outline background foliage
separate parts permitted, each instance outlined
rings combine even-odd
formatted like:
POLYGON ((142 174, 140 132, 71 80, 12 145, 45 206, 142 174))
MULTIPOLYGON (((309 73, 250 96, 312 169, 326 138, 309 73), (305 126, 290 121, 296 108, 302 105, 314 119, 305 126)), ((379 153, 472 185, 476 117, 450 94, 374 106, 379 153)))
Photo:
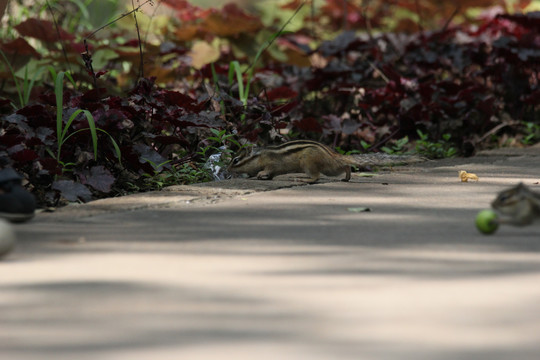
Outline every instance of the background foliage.
POLYGON ((431 156, 470 155, 482 147, 536 143, 540 137, 538 71, 540 56, 540 14, 531 11, 538 5, 532 1, 457 0, 452 2, 413 0, 240 1, 215 8, 180 0, 145 1, 89 0, 51 0, 39 6, 27 7, 24 0, 0 1, 2 20, 0 48, 0 166, 13 166, 27 178, 27 186, 37 195, 42 205, 55 205, 60 200, 74 201, 157 188, 169 184, 211 180, 211 175, 204 165, 211 154, 232 151, 247 143, 265 144, 300 138, 311 138, 345 150, 406 151, 415 147, 431 156))

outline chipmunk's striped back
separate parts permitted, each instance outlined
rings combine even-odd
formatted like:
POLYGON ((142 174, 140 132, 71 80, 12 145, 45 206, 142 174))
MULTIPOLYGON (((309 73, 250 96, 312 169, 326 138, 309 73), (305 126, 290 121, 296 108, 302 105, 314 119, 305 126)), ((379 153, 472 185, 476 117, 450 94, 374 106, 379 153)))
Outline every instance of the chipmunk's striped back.
POLYGON ((278 156, 281 155, 293 154, 308 149, 316 148, 329 156, 340 155, 327 146, 318 142, 309 140, 295 140, 278 145, 272 146, 265 148, 266 151, 272 152, 278 156))
POLYGON ((375 153, 371 154, 347 155, 341 155, 325 145, 311 140, 298 140, 254 151, 249 155, 245 150, 240 152, 230 163, 228 170, 234 173, 246 173, 250 176, 255 176, 259 179, 271 179, 275 176, 288 173, 304 172, 311 177, 311 182, 317 181, 321 173, 328 176, 336 176, 342 173, 346 174, 344 181, 350 180, 351 166, 365 167, 414 162, 412 156, 399 156, 375 153))

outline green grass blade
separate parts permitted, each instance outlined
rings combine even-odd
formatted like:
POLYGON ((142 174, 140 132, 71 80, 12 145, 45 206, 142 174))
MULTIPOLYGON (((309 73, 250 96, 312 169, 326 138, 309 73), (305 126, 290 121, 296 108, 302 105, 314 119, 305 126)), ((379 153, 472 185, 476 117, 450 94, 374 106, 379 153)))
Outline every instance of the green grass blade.
POLYGON ((229 65, 228 80, 228 84, 230 88, 232 86, 235 73, 234 67, 233 63, 238 61, 231 61, 229 65))
POLYGON ((93 117, 91 113, 87 110, 82 110, 85 115, 88 121, 89 127, 91 134, 93 146, 94 154, 94 159, 97 160, 97 134, 95 122, 93 117))
POLYGON ((239 97, 243 104, 246 105, 247 103, 247 94, 245 93, 243 79, 241 68, 239 62, 235 60, 231 62, 231 65, 236 76, 236 78, 238 85, 239 97))
POLYGON ((32 78, 31 79, 28 85, 28 87, 25 91, 24 97, 25 105, 28 104, 30 95, 35 83, 37 79, 41 77, 42 71, 43 73, 44 68, 39 68, 32 78))
POLYGON ((218 77, 217 73, 215 69, 214 63, 211 63, 211 67, 212 77, 214 83, 217 89, 218 85, 218 77))
POLYGON ((24 107, 24 102, 23 95, 19 87, 19 83, 15 75, 15 73, 12 67, 5 54, 2 50, 0 50, 0 54, 3 58, 13 78, 17 92, 19 97, 20 105, 21 108, 24 107))
POLYGON ((48 69, 50 73, 53 80, 54 82, 57 77, 57 74, 55 69, 51 66, 48 66, 48 69))
POLYGON ((102 129, 98 128, 95 129, 108 135, 115 150, 117 158, 118 158, 120 165, 121 163, 121 151, 117 143, 111 135, 106 131, 102 129))
POLYGON ((72 84, 74 86, 76 86, 76 84, 73 78, 69 72, 65 72, 65 74, 72 84))
POLYGON ((97 160, 97 133, 94 119, 91 113, 87 110, 78 109, 71 115, 63 131, 61 136, 62 140, 61 146, 68 138, 77 133, 81 131, 87 129, 81 129, 74 132, 68 136, 66 136, 70 126, 75 119, 80 113, 84 113, 88 121, 89 126, 88 130, 90 130, 93 146, 94 155, 94 159, 97 160))
POLYGON ((90 17, 89 13, 87 9, 87 5, 86 5, 82 2, 79 0, 71 0, 71 2, 75 4, 78 7, 83 19, 89 19, 90 17))
POLYGON ((28 101, 27 99, 29 98, 29 89, 28 70, 28 65, 26 65, 25 68, 24 77, 22 86, 23 88, 23 92, 22 90, 23 95, 24 105, 26 105, 28 101))
POLYGON ((57 127, 58 147, 59 147, 58 152, 60 152, 61 145, 63 142, 63 116, 62 117, 63 111, 63 84, 64 72, 60 72, 56 74, 54 92, 55 92, 57 112, 56 123, 57 127))
MULTIPOLYGON (((67 140, 66 136, 69 129, 69 128, 77 116, 83 111, 82 109, 78 109, 71 115, 66 125, 61 134, 62 144, 67 140)), ((70 136, 73 135, 72 133, 70 136)))

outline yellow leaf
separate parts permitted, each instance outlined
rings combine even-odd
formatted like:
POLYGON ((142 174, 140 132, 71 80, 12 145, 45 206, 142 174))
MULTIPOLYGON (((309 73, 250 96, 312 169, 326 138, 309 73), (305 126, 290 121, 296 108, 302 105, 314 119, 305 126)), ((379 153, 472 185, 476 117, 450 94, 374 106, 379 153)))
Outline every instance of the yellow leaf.
POLYGON ((206 42, 202 41, 198 41, 192 46, 191 50, 188 54, 192 60, 192 66, 197 69, 201 69, 202 67, 219 59, 220 55, 219 50, 215 48, 206 42))

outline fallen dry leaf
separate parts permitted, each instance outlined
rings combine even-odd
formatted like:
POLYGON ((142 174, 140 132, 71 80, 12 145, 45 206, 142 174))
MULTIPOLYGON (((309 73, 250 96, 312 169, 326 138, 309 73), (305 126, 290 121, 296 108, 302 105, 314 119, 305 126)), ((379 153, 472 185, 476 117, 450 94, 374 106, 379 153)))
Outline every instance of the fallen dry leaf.
POLYGON ((197 69, 201 69, 202 67, 219 59, 221 53, 216 48, 206 42, 202 41, 197 41, 192 47, 191 51, 187 54, 192 58, 192 66, 197 69))

